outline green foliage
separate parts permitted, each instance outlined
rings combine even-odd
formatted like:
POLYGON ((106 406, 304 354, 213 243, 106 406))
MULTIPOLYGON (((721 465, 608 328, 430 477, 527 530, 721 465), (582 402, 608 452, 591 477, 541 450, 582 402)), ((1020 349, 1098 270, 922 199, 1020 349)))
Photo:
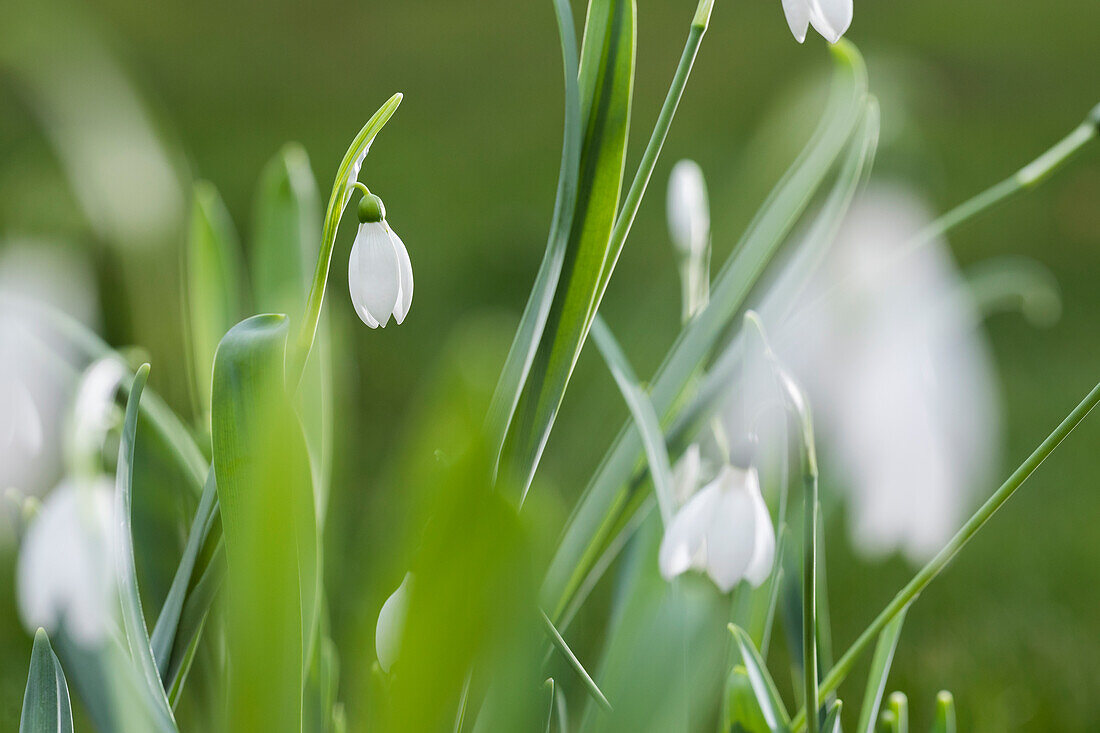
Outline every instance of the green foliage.
POLYGON ((60 663, 54 653, 45 630, 39 628, 35 635, 19 727, 19 733, 73 733, 73 723, 67 683, 60 663))

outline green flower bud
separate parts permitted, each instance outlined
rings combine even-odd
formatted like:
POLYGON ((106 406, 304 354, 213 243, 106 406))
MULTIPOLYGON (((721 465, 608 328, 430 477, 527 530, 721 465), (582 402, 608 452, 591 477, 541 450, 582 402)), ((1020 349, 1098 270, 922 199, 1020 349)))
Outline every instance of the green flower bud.
POLYGON ((358 206, 358 218, 360 223, 375 223, 386 220, 386 213, 384 203, 378 196, 371 194, 363 196, 360 200, 358 206))

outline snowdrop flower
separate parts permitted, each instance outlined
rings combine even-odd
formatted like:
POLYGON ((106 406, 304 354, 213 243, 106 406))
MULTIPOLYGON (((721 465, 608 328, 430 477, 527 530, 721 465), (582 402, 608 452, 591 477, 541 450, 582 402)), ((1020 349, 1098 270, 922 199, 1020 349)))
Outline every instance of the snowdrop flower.
POLYGON ((851 24, 853 17, 853 0, 783 0, 783 7, 790 30, 799 43, 804 42, 808 28, 811 24, 829 43, 837 43, 851 24))
POLYGON ((408 608, 409 596, 412 574, 407 572, 402 582, 383 604, 377 620, 375 641, 377 658, 381 668, 388 674, 398 656, 408 608))
POLYGON ((753 467, 745 471, 727 464, 712 482, 703 488, 684 505, 668 525, 659 552, 659 565, 662 576, 668 581, 690 569, 704 571, 723 592, 728 592, 744 578, 754 586, 762 584, 770 574, 775 550, 775 537, 770 515, 761 494, 757 472, 753 467))
POLYGON ((793 319, 775 331, 774 345, 807 389, 814 406, 824 444, 839 475, 837 485, 849 495, 852 541, 865 554, 876 556, 900 550, 913 562, 924 562, 940 549, 963 522, 973 500, 973 490, 991 478, 999 431, 994 369, 986 344, 974 327, 980 320, 943 241, 925 245, 897 263, 891 259, 931 218, 925 206, 909 191, 878 186, 857 199, 817 277, 808 287, 802 307, 795 307, 793 319))
POLYGON ((77 644, 91 648, 105 637, 113 621, 116 586, 111 548, 112 516, 112 487, 110 479, 102 477, 89 484, 64 483, 51 492, 27 530, 18 559, 17 584, 20 616, 28 630, 43 626, 52 636, 61 627, 77 644))
POLYGON ((361 320, 371 328, 386 327, 392 315, 397 324, 401 324, 408 313, 413 293, 413 279, 410 258, 403 242, 387 223, 385 208, 381 199, 368 193, 359 201, 358 212, 360 224, 351 252, 349 264, 349 289, 355 309, 361 320))

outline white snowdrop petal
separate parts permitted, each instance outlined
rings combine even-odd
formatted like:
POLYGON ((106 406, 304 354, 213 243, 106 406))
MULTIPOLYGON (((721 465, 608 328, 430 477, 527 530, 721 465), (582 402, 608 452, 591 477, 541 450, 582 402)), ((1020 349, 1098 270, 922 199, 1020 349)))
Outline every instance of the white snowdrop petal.
POLYGON ((397 304, 400 288, 400 279, 397 253, 385 223, 361 223, 349 260, 349 289, 355 308, 361 319, 371 328, 387 326, 397 304))
POLYGON ((810 9, 809 2, 812 0, 783 0, 783 7, 787 22, 790 29, 796 40, 800 43, 804 42, 809 27, 810 19, 810 9))
POLYGON ((775 552, 775 536, 770 514, 759 490, 757 481, 752 499, 754 510, 754 546, 751 561, 745 571, 745 579, 754 587, 760 586, 771 574, 775 552))
POLYGON ((678 505, 683 505, 691 498, 699 484, 702 470, 701 450, 698 444, 692 444, 685 451, 673 469, 673 495, 678 505))
POLYGON ((721 490, 716 481, 698 492, 673 518, 666 529, 660 548, 658 560, 660 572, 666 580, 670 580, 694 567, 700 567, 705 560, 705 543, 710 521, 721 500, 721 490))
POLYGON ((706 567, 708 575, 723 592, 729 592, 743 578, 752 558, 755 534, 755 519, 751 496, 744 486, 735 484, 727 474, 730 469, 725 469, 717 481, 725 481, 722 492, 722 498, 714 513, 709 519, 709 525, 706 537, 706 548, 707 552, 706 567))
POLYGON ((376 627, 376 637, 375 641, 377 658, 381 668, 388 674, 397 658, 402 637, 408 608, 409 596, 409 587, 412 575, 407 572, 402 582, 386 601, 380 610, 376 627))
POLYGON ((403 322, 410 308, 413 294, 413 275, 410 257, 402 239, 386 225, 391 235, 397 256, 399 269, 399 285, 400 289, 397 303, 394 310, 395 321, 399 325, 403 322))
POLYGON ((808 0, 810 7, 810 20, 816 30, 831 43, 837 43, 849 27, 853 18, 853 0, 808 0))

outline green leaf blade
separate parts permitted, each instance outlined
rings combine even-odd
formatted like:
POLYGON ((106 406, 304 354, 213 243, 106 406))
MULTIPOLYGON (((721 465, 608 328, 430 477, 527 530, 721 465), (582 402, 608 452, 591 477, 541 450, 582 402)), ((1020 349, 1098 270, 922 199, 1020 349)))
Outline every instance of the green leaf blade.
POLYGON ((73 727, 70 698, 64 673, 44 629, 39 628, 35 635, 20 722, 19 733, 72 733, 73 727))
POLYGON ((745 669, 761 712, 768 727, 773 733, 789 730, 790 719, 764 662, 746 632, 735 624, 730 624, 729 628, 739 651, 741 662, 745 669))

